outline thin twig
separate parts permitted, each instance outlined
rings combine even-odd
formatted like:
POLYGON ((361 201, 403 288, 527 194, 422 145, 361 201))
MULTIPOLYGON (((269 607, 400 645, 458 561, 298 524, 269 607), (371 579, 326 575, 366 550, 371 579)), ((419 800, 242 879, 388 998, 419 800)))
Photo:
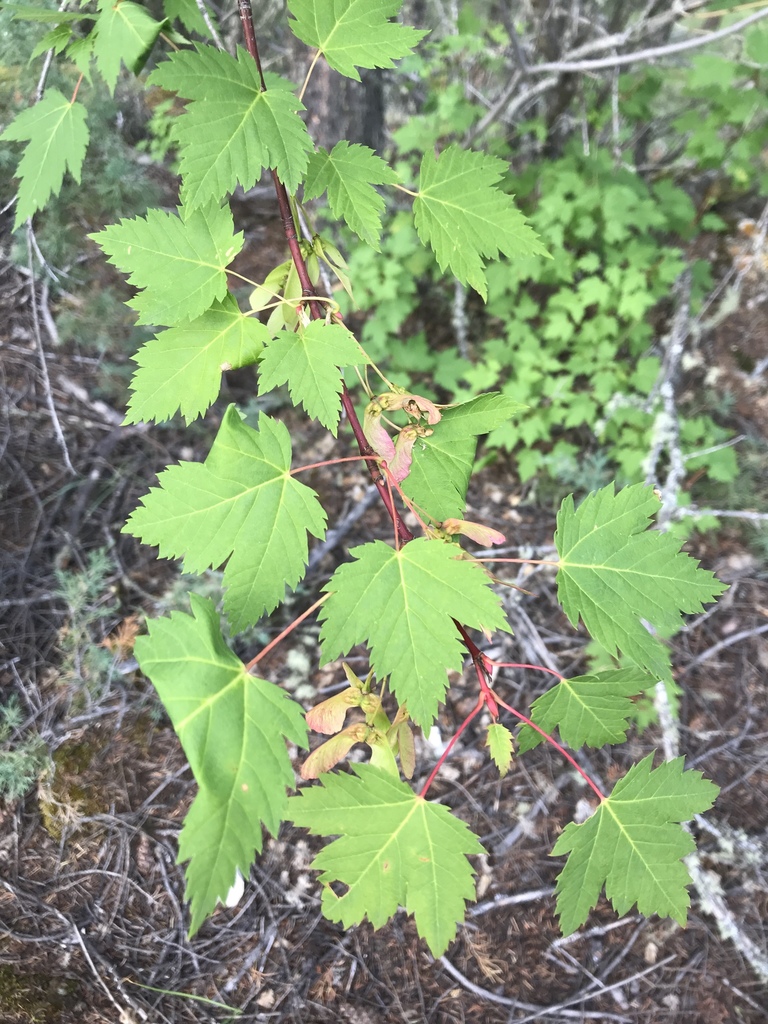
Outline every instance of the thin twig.
POLYGON ((553 886, 493 899, 476 905, 468 909, 466 917, 476 917, 501 908, 531 902, 550 897, 554 892, 553 886))
POLYGON ((195 0, 198 9, 209 32, 214 43, 219 50, 225 50, 225 47, 213 23, 204 0, 195 0))
MULTIPOLYGON (((569 1003, 550 1008, 524 1002, 490 992, 472 982, 455 967, 445 956, 440 956, 439 962, 450 976, 470 992, 483 1000, 527 1012, 533 1011, 533 1016, 525 1017, 525 1021, 535 1020, 540 1016, 548 1015, 554 1012, 561 1012, 563 1016, 580 1020, 590 1019, 616 1021, 622 1024, 629 1024, 629 1018, 620 1015, 595 1011, 570 1011, 562 1007, 582 1000, 585 996, 573 999, 569 1003)), ((647 973, 655 968, 650 968, 642 973, 647 973)), ((634 978, 620 984, 626 984, 634 978)))
POLYGON ((73 476, 77 475, 71 461, 67 445, 54 403, 40 327, 40 314, 36 289, 36 281, 33 267, 32 244, 32 222, 29 218, 26 224, 27 236, 27 248, 30 271, 29 284, 29 290, 31 303, 33 328, 38 354, 46 401, 55 435, 62 453, 63 460, 67 470, 73 476))
POLYGON ((682 676, 686 674, 703 662, 713 657, 722 650, 734 645, 746 639, 768 632, 768 623, 761 626, 734 634, 720 641, 696 657, 684 668, 680 674, 682 676))
POLYGON ((560 61, 530 65, 527 70, 527 74, 578 73, 607 69, 638 62, 652 61, 674 54, 700 48, 739 32, 763 19, 768 17, 768 7, 736 23, 703 36, 674 43, 610 57, 577 61, 560 61))
MULTIPOLYGON (((701 910, 715 919, 721 938, 732 941, 762 981, 768 983, 768 957, 743 930, 725 901, 719 879, 703 869, 698 851, 696 849, 684 859, 698 897, 701 910)), ((654 691, 654 702, 662 731, 665 761, 672 760, 679 755, 679 736, 678 725, 671 708, 664 683, 658 682, 654 691)), ((689 826, 684 822, 681 827, 690 832, 689 826)), ((739 639, 738 635, 729 639, 734 643, 739 639)), ((704 655, 713 654, 718 645, 704 655)), ((768 631, 767 624, 758 631, 768 631)), ((684 671, 689 670, 694 662, 684 671)))
MULTIPOLYGON (((560 1013, 564 1015, 572 1015, 566 1008, 587 1000, 613 992, 633 983, 668 964, 676 958, 674 953, 659 962, 620 981, 610 985, 597 987, 593 985, 567 1000, 548 1008, 543 1008, 539 1013, 521 1019, 517 1024, 524 1024, 554 1013, 560 1013)), ((602 1014, 601 1016, 609 1020, 627 1020, 619 1015, 602 1014)), ((590 1012, 582 1011, 582 1015, 585 1019, 590 1016, 590 1012)))
POLYGON ((742 519, 747 521, 760 522, 768 522, 768 513, 762 513, 749 510, 731 510, 709 509, 701 509, 695 506, 690 506, 686 507, 679 507, 674 512, 674 518, 684 518, 689 515, 698 518, 711 516, 713 517, 742 519))
POLYGON ((686 268, 676 282, 677 304, 670 332, 665 340, 666 348, 660 373, 651 393, 651 400, 655 394, 661 397, 662 407, 655 417, 653 428, 655 437, 652 449, 646 461, 646 483, 655 483, 658 462, 662 452, 666 450, 668 458, 668 470, 661 488, 662 507, 657 520, 661 529, 665 529, 678 505, 677 496, 685 474, 685 467, 680 445, 680 425, 676 402, 676 389, 685 342, 690 332, 690 306, 692 279, 690 268, 686 268))
POLYGON ((352 527, 364 514, 371 506, 375 500, 378 492, 372 483, 367 489, 362 498, 333 529, 329 530, 324 541, 313 548, 309 558, 307 572, 311 573, 320 563, 324 557, 341 544, 352 527))

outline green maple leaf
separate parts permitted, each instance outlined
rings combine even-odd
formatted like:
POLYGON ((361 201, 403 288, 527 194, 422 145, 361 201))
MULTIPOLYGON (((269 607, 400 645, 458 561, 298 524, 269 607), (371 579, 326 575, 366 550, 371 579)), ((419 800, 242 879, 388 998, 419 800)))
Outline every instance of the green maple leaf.
POLYGON ((581 824, 569 823, 555 844, 551 855, 571 854, 556 884, 558 912, 564 936, 570 934, 582 924, 596 904, 603 886, 617 913, 623 916, 636 903, 641 914, 672 917, 684 926, 690 901, 686 888, 691 879, 681 859, 696 849, 693 839, 679 824, 706 810, 713 804, 719 788, 695 771, 683 772, 683 757, 667 762, 652 771, 652 754, 631 769, 588 820, 581 824))
POLYGON ((508 170, 508 163, 496 157, 465 150, 452 144, 435 159, 429 152, 422 159, 418 194, 413 204, 414 220, 420 239, 433 249, 441 270, 449 269, 458 280, 475 288, 485 300, 487 294, 483 259, 497 259, 500 252, 511 257, 547 255, 546 250, 510 196, 495 187, 508 170))
MULTIPOLYGON (((163 7, 166 18, 171 22, 178 19, 187 31, 198 33, 202 36, 208 36, 209 32, 195 0, 163 0, 163 7)), ((214 13, 209 10, 209 16, 215 25, 214 13)))
POLYGON ((312 142, 297 111, 305 108, 292 92, 290 83, 274 74, 265 75, 268 90, 262 91, 257 65, 245 50, 238 48, 238 59, 211 46, 197 44, 195 51, 179 51, 155 69, 148 79, 148 83, 177 93, 190 101, 185 114, 174 125, 174 138, 180 148, 180 168, 183 176, 182 195, 185 205, 192 209, 212 199, 220 199, 240 184, 247 190, 260 179, 263 168, 273 168, 289 190, 294 193, 303 176, 312 142))
POLYGON ((230 208, 211 204, 206 208, 193 211, 183 218, 158 210, 150 210, 145 217, 126 219, 90 236, 98 243, 113 264, 127 274, 130 283, 144 290, 127 304, 139 310, 138 324, 172 325, 196 319, 216 301, 224 299, 227 293, 226 268, 243 247, 243 232, 235 234, 230 208))
POLYGON ((321 776, 322 785, 305 790, 288 801, 288 816, 296 824, 310 829, 314 834, 341 836, 320 852, 311 866, 321 872, 323 914, 331 921, 341 921, 346 929, 367 919, 379 929, 402 905, 414 918, 419 932, 435 957, 441 955, 455 936, 457 922, 463 919, 466 901, 475 899, 472 869, 466 857, 484 852, 476 836, 444 806, 425 801, 400 780, 373 766, 354 764, 354 775, 332 773, 321 776), (349 888, 338 897, 330 885, 336 881, 349 888))
POLYGON ((489 587, 489 579, 478 563, 459 557, 457 547, 436 539, 420 538, 396 550, 378 540, 351 550, 356 561, 340 566, 323 589, 331 594, 319 613, 324 664, 349 651, 355 644, 368 642, 377 679, 390 676, 390 686, 401 704, 407 701, 410 718, 425 729, 431 726, 448 684, 445 671, 460 669, 465 651, 453 618, 467 626, 483 630, 508 629, 498 598, 489 587))
POLYGON ((494 429, 525 407, 498 393, 490 393, 444 411, 440 422, 435 425, 431 436, 420 439, 414 446, 412 469, 402 485, 404 492, 438 522, 450 517, 461 517, 464 509, 466 492, 473 468, 478 436, 494 429))
POLYGON ((241 312, 234 297, 228 294, 222 302, 218 302, 191 323, 166 330, 145 344, 134 357, 138 367, 131 380, 132 394, 125 419, 126 423, 154 420, 159 422, 168 419, 180 410, 188 423, 205 412, 219 394, 222 371, 254 363, 271 335, 267 328, 256 319, 241 312))
POLYGON ((144 7, 126 0, 98 0, 99 16, 95 31, 93 51, 98 69, 112 93, 117 82, 121 61, 130 71, 139 72, 164 25, 151 17, 144 7))
POLYGON ((388 20, 399 12, 403 0, 289 0, 289 13, 297 20, 289 20, 289 26, 298 39, 320 51, 330 66, 345 76, 361 81, 357 68, 392 68, 395 60, 406 56, 426 33, 388 20))
POLYGON ((499 723, 494 722, 488 726, 487 735, 487 744, 491 757, 499 772, 500 777, 504 778, 508 773, 513 757, 513 739, 510 730, 499 723))
POLYGON ((325 528, 325 514, 314 492, 290 476, 291 447, 286 426, 262 414, 257 431, 243 423, 233 405, 229 407, 205 463, 183 463, 168 468, 159 476, 159 486, 150 490, 123 529, 160 549, 162 557, 184 557, 185 571, 200 572, 227 562, 223 580, 227 589, 223 606, 234 630, 243 629, 274 609, 284 598, 286 585, 293 589, 303 576, 308 555, 307 533, 322 538, 325 528))
POLYGON ((259 391, 263 394, 282 384, 288 383, 293 404, 302 403, 308 414, 317 419, 336 436, 341 407, 342 376, 339 367, 364 364, 367 358, 352 334, 340 324, 327 324, 322 321, 314 321, 306 327, 300 328, 296 333, 283 331, 267 345, 259 369, 259 391))
POLYGON ((240 660, 226 647, 213 602, 191 593, 192 616, 175 611, 169 618, 150 620, 149 634, 136 640, 135 655, 143 672, 151 679, 169 715, 183 747, 199 789, 181 830, 178 863, 188 861, 186 895, 191 901, 191 935, 220 900, 224 901, 238 869, 246 878, 255 853, 262 849, 262 824, 275 836, 287 809, 287 789, 294 786, 294 774, 284 741, 307 747, 307 729, 301 708, 274 684, 249 674, 240 660))
MULTIPOLYGON (((531 719, 546 732, 551 733, 557 727, 564 742, 575 749, 585 745, 596 747, 625 740, 634 706, 630 698, 654 685, 655 678, 638 671, 622 669, 595 673, 563 680, 535 700, 532 706, 531 719)), ((543 742, 543 736, 525 724, 518 734, 518 749, 521 754, 543 742)))
POLYGON ((350 229, 375 249, 380 252, 381 214, 386 204, 373 185, 378 184, 395 184, 400 178, 393 169, 370 149, 361 145, 340 141, 329 154, 324 148, 310 157, 304 188, 304 199, 315 199, 327 190, 329 205, 335 217, 344 219, 350 229))
POLYGON ((78 20, 94 20, 96 16, 91 14, 42 9, 29 5, 4 2, 0 4, 13 20, 20 20, 44 23, 53 23, 74 22, 78 20))
POLYGON ((650 518, 662 506, 651 487, 639 484, 625 488, 616 495, 612 484, 589 495, 575 511, 572 495, 564 500, 557 517, 555 541, 560 558, 557 576, 558 597, 569 620, 576 627, 580 616, 589 632, 612 656, 620 649, 636 663, 658 679, 672 679, 667 649, 643 626, 643 618, 665 636, 673 635, 682 625, 682 613, 702 612, 704 603, 712 601, 727 588, 709 572, 698 568, 698 561, 679 550, 680 542, 668 534, 648 530, 650 518))
POLYGON ((0 136, 0 141, 27 141, 23 156, 15 173, 20 180, 14 230, 45 205, 50 195, 59 192, 67 169, 76 182, 80 183, 82 166, 89 139, 86 109, 80 104, 68 100, 57 89, 48 89, 40 101, 17 115, 0 136))

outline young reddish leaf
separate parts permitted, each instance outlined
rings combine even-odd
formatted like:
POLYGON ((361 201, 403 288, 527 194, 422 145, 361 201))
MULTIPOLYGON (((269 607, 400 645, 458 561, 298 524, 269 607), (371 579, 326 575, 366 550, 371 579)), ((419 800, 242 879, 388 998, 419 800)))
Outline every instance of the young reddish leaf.
POLYGON ((420 438, 430 436, 433 431, 417 424, 413 424, 403 428, 395 439, 395 453, 387 467, 390 475, 396 483, 400 483, 408 476, 412 462, 414 445, 420 438))
POLYGON ((486 547, 503 544, 506 540, 505 536, 492 528, 464 520, 449 518, 443 521, 442 528, 448 536, 460 534, 486 547))

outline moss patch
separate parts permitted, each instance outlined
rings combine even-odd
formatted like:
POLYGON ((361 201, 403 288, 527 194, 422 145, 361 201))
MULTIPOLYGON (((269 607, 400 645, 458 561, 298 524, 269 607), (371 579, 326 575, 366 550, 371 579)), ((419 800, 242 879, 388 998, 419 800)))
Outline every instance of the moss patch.
POLYGON ((77 984, 74 980, 63 978, 55 978, 41 974, 20 974, 12 966, 0 966, 0 1004, 4 1024, 57 1024, 62 1012, 72 1007, 76 1001, 75 992, 77 984))

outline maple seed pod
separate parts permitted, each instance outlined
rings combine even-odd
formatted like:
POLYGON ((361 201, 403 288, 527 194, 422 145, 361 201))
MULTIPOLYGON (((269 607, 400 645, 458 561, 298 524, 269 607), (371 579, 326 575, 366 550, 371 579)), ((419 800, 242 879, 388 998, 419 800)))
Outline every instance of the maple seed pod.
POLYGON ((418 420, 425 416, 429 425, 433 425, 439 422, 442 416, 437 406, 430 400, 422 396, 406 392, 388 392, 378 396, 375 402, 380 406, 382 411, 394 412, 401 409, 414 419, 418 420))
POLYGON ((400 431, 395 441, 395 455, 388 463, 388 471, 394 481, 399 484, 408 476, 412 462, 413 446, 417 439, 431 435, 433 430, 413 423, 400 431))
POLYGON ((358 723, 347 728, 324 743, 311 753, 302 766, 300 772, 301 778, 307 780, 317 778, 320 774, 327 772, 345 758, 351 748, 357 743, 365 741, 369 733, 369 727, 363 723, 358 723))
POLYGON ((363 433, 374 452, 389 462, 395 457, 395 444, 380 421, 381 416, 385 408, 378 399, 374 399, 366 408, 364 416, 363 433))
POLYGON ((461 534, 484 546, 499 545, 505 543, 506 539, 504 535, 492 528, 471 522, 452 518, 443 520, 442 529, 449 537, 461 534))
POLYGON ((332 735, 338 732, 343 726, 347 711, 351 708, 361 704, 361 695, 360 690, 353 687, 348 687, 343 691, 323 701, 308 711, 305 716, 308 727, 314 731, 323 734, 332 735))

